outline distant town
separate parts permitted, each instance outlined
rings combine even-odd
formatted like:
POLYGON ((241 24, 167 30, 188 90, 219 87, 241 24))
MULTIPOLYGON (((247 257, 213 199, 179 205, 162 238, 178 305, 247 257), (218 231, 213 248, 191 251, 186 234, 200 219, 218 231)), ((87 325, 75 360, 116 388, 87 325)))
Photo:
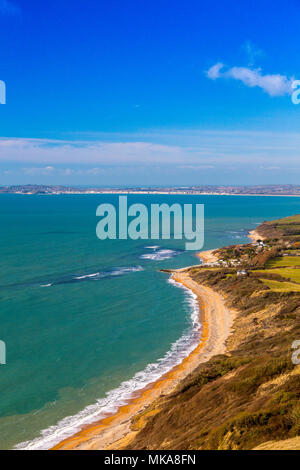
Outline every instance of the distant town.
POLYGON ((300 186, 294 185, 267 185, 245 186, 218 186, 210 185, 188 186, 160 187, 108 187, 104 188, 98 187, 78 187, 51 185, 33 185, 30 184, 26 185, 0 186, 0 193, 23 194, 29 195, 38 194, 42 195, 61 194, 174 194, 172 195, 180 194, 197 195, 201 194, 206 195, 246 195, 279 196, 300 196, 300 186))

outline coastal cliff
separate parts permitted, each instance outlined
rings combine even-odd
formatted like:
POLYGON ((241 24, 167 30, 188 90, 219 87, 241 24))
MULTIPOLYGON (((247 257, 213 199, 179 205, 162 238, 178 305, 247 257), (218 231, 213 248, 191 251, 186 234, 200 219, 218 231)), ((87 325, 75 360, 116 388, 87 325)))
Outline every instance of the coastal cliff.
POLYGON ((300 215, 279 221, 264 223, 255 231, 265 242, 234 246, 215 251, 221 266, 211 267, 205 265, 187 269, 186 274, 197 283, 218 291, 226 300, 227 307, 236 311, 232 335, 228 337, 226 353, 212 358, 197 368, 180 383, 172 394, 162 397, 141 415, 136 416, 132 425, 136 432, 132 440, 119 448, 138 449, 300 449, 300 365, 293 364, 291 346, 294 341, 300 339, 300 262, 298 247, 300 236, 300 215))
POLYGON ((203 264, 171 272, 173 278, 192 290, 198 296, 203 324, 202 341, 197 349, 166 377, 159 381, 105 422, 91 426, 55 447, 59 449, 118 449, 122 450, 157 449, 211 450, 268 449, 300 449, 300 366, 292 361, 292 343, 300 338, 300 215, 276 221, 263 223, 251 235, 251 243, 244 245, 235 245, 200 254, 203 264))

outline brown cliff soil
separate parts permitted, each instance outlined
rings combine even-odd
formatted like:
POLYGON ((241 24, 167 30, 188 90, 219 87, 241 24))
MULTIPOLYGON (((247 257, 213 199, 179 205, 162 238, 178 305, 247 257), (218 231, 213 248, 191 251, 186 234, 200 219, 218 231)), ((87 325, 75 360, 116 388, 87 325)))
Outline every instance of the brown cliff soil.
POLYGON ((182 365, 146 392, 147 402, 143 396, 120 410, 116 416, 108 418, 109 423, 95 425, 62 443, 57 448, 130 449, 220 449, 300 449, 300 365, 293 365, 291 344, 300 339, 300 287, 300 215, 266 223, 256 229, 252 239, 254 243, 246 245, 237 245, 199 254, 204 262, 219 262, 215 267, 195 266, 179 270, 175 274, 178 280, 197 293, 199 301, 205 307, 203 320, 205 333, 198 348, 182 365), (228 312, 235 312, 233 326, 228 320, 228 312), (265 243, 255 243, 259 236, 265 243))
MULTIPOLYGON (((233 325, 234 331, 227 341, 227 353, 213 358, 208 362, 200 366, 178 385, 177 389, 169 396, 160 398, 152 407, 152 413, 156 407, 160 410, 146 419, 144 414, 141 428, 130 443, 123 447, 129 449, 252 449, 267 441, 277 441, 300 436, 300 366, 295 366, 291 360, 291 344, 296 339, 300 339, 300 293, 280 293, 270 292, 255 276, 239 277, 232 275, 228 277, 226 270, 207 270, 199 268, 192 268, 188 271, 195 281, 217 290, 226 298, 228 307, 239 311, 233 325)), ((139 430, 139 415, 135 419, 135 428, 139 430)))

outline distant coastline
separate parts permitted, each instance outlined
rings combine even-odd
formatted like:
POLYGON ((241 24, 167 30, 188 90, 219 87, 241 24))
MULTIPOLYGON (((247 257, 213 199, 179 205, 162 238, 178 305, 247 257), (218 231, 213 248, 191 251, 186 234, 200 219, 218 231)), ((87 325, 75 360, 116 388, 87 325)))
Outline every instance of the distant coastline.
POLYGON ((24 185, 20 185, 0 186, 0 194, 42 195, 81 194, 140 194, 145 195, 149 194, 166 195, 211 195, 216 196, 220 195, 237 196, 275 196, 300 197, 300 186, 296 185, 269 185, 247 186, 226 186, 204 185, 184 187, 146 187, 142 186, 138 187, 130 187, 126 188, 122 187, 91 187, 85 188, 72 186, 50 185, 43 185, 28 184, 24 185))

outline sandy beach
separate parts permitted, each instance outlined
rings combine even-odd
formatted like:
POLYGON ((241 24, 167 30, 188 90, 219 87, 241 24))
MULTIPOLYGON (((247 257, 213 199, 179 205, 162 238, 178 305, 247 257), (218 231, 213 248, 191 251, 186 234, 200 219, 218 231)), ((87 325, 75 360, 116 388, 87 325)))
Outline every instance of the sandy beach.
POLYGON ((248 237, 249 238, 254 242, 257 242, 259 240, 264 240, 264 237, 259 234, 256 230, 253 230, 249 232, 248 237))
MULTIPOLYGON (((191 279, 187 270, 173 271, 172 277, 175 281, 181 283, 196 294, 199 303, 202 328, 200 341, 196 349, 177 366, 158 380, 136 394, 129 403, 121 407, 116 414, 107 417, 96 423, 87 426, 76 434, 56 445, 53 450, 97 450, 125 448, 138 431, 132 430, 132 420, 139 413, 148 409, 161 396, 170 393, 177 385, 183 379, 201 363, 208 361, 213 355, 225 353, 226 341, 230 333, 234 317, 234 313, 228 310, 225 305, 224 300, 220 295, 208 287, 200 285, 191 279)), ((198 256, 206 256, 207 252, 203 252, 198 256)), ((150 413, 158 412, 149 410, 150 413)))
POLYGON ((201 252, 200 252, 195 255, 201 259, 203 263, 213 263, 218 261, 218 256, 215 254, 214 253, 215 250, 209 250, 201 252))

